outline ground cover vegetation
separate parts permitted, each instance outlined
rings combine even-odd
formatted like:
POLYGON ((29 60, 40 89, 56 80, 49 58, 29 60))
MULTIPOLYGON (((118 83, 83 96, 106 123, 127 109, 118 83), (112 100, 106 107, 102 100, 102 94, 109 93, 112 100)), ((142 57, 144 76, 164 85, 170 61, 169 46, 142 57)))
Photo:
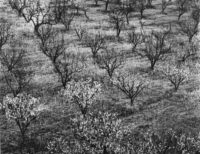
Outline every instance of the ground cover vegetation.
POLYGON ((199 31, 200 13, 200 0, 66 0, 1 0, 0 5, 0 114, 0 153, 7 154, 196 154, 200 153, 200 87, 199 72, 200 68, 199 49, 200 35, 199 31))

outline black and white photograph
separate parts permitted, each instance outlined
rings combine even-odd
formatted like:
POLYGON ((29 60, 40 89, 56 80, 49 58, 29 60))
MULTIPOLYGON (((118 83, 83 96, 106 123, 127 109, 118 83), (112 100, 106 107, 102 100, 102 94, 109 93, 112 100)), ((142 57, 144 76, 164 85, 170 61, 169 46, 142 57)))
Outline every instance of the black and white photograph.
POLYGON ((0 0, 0 154, 200 154, 200 0, 0 0))

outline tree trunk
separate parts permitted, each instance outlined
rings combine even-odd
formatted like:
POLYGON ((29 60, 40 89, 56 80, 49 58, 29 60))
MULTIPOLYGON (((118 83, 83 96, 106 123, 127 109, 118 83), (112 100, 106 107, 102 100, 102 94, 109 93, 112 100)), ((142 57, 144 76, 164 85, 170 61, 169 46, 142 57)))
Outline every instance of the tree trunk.
MULTIPOLYGON (((61 77, 61 79, 62 85, 65 90, 66 86, 67 83, 63 77, 61 77)), ((61 74, 60 76, 62 76, 61 74)))
POLYGON ((95 0, 95 5, 98 6, 98 0, 95 0))
POLYGON ((109 154, 109 152, 107 150, 106 146, 104 146, 103 153, 104 154, 109 154))
POLYGON ((130 105, 133 106, 135 98, 131 98, 130 101, 130 105))
POLYGON ((193 42, 192 41, 193 35, 191 36, 189 36, 189 43, 193 42))
POLYGON ((111 79, 113 75, 113 71, 108 69, 107 71, 110 78, 111 79))
POLYGON ((141 20, 142 18, 143 20, 144 16, 143 13, 144 15, 144 10, 142 8, 140 11, 141 20))
POLYGON ((116 27, 116 37, 119 39, 120 34, 121 30, 118 24, 116 27))
POLYGON ((21 138, 22 140, 20 144, 20 150, 21 154, 23 154, 23 152, 25 145, 25 130, 21 130, 21 138))
POLYGON ((147 0, 147 4, 146 7, 149 8, 153 8, 152 1, 153 0, 147 0))
POLYGON ((126 17, 126 21, 129 26, 129 17, 128 16, 129 14, 127 12, 126 17))
POLYGON ((156 62, 155 61, 151 61, 151 64, 150 69, 153 70, 154 70, 154 67, 156 62))
POLYGON ((180 12, 178 16, 178 20, 179 22, 182 15, 180 12))
POLYGON ((105 11, 107 11, 108 10, 109 0, 106 0, 105 7, 105 11))
POLYGON ((79 9, 80 8, 76 7, 76 14, 79 15, 79 9))
POLYGON ((40 26, 39 25, 35 25, 34 28, 34 32, 36 35, 36 36, 40 37, 39 28, 40 26))
POLYGON ((87 11, 85 10, 83 10, 85 16, 88 21, 89 19, 89 18, 87 14, 87 11))
POLYGON ((177 92, 179 88, 180 83, 179 83, 175 85, 174 83, 174 91, 177 92))

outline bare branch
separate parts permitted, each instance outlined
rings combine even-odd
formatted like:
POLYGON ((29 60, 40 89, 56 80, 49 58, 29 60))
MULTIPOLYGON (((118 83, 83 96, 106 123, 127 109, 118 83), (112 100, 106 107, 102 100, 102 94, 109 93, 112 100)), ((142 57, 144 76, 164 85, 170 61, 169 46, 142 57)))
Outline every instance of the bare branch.
POLYGON ((28 68, 30 65, 30 60, 26 57, 26 53, 24 48, 23 50, 23 45, 21 49, 19 45, 16 41, 13 41, 14 44, 12 45, 11 43, 10 47, 3 50, 0 55, 0 61, 3 67, 3 69, 4 79, 7 85, 13 94, 15 96, 25 90, 29 84, 31 80, 33 75, 33 71, 29 68, 28 68))
POLYGON ((82 41, 83 38, 86 33, 86 29, 80 26, 75 26, 75 28, 74 29, 77 36, 80 42, 81 41, 82 41))
POLYGON ((189 75, 189 70, 185 67, 181 66, 183 67, 177 67, 176 65, 172 64, 168 65, 167 65, 160 70, 165 78, 170 81, 170 82, 174 87, 174 91, 177 91, 179 89, 180 85, 183 85, 184 84, 187 79, 188 81, 189 75))
POLYGON ((145 3, 146 5, 146 0, 137 0, 136 3, 137 1, 136 7, 139 11, 140 13, 140 17, 141 19, 145 18, 144 14, 145 8, 146 10, 146 6, 145 3))
POLYGON ((153 70, 155 65, 157 61, 162 60, 165 58, 166 54, 170 53, 171 51, 171 43, 169 42, 167 42, 168 37, 170 33, 170 30, 163 32, 156 32, 152 31, 151 35, 146 36, 142 36, 144 37, 145 48, 136 52, 136 54, 137 54, 142 57, 146 57, 150 62, 151 63, 151 67, 149 67, 153 70))
POLYGON ((166 14, 165 11, 165 10, 169 4, 170 3, 166 0, 162 0, 161 7, 161 12, 162 14, 166 14))
POLYGON ((65 53, 62 55, 63 56, 58 58, 60 59, 55 62, 57 63, 54 63, 54 67, 55 71, 58 75, 61 81, 63 87, 65 88, 67 83, 73 79, 76 74, 77 76, 77 73, 81 72, 85 66, 81 60, 82 59, 81 55, 78 55, 69 53, 65 53))
POLYGON ((113 81, 114 86, 115 86, 125 94, 130 100, 130 105, 133 106, 135 100, 143 91, 145 87, 146 89, 146 83, 142 80, 141 76, 135 75, 128 73, 124 73, 122 74, 121 74, 114 78, 113 81))
POLYGON ((107 72, 110 78, 112 78, 114 73, 115 73, 115 71, 121 67, 125 61, 123 60, 125 60, 123 56, 124 55, 120 55, 122 54, 116 52, 116 51, 113 50, 115 49, 108 50, 107 48, 107 50, 98 56, 97 61, 98 66, 102 69, 105 69, 107 72))
POLYGON ((12 9, 17 11, 19 16, 22 16, 28 24, 30 22, 32 23, 34 27, 34 31, 36 35, 38 35, 39 27, 46 24, 54 24, 54 19, 53 19, 50 5, 46 6, 44 6, 42 5, 40 0, 33 1, 29 0, 10 0, 9 3, 12 9))
POLYGON ((5 21, 2 22, 4 23, 0 23, 0 51, 1 51, 3 46, 7 43, 9 39, 12 35, 11 28, 11 24, 10 24, 5 21))
POLYGON ((181 16, 187 12, 189 8, 188 0, 176 0, 176 4, 178 11, 178 20, 180 20, 181 16))
POLYGON ((142 34, 139 34, 134 31, 136 30, 131 31, 133 32, 128 33, 128 42, 131 43, 132 47, 132 52, 136 52, 138 45, 142 44, 143 41, 142 34))
POLYGON ((189 43, 190 42, 191 42, 194 36, 198 33, 198 29, 199 21, 195 21, 194 19, 190 18, 184 21, 179 22, 180 30, 180 32, 186 35, 187 35, 189 43))
POLYGON ((124 26, 125 21, 124 20, 124 16, 122 12, 117 8, 115 8, 112 10, 111 11, 109 15, 110 20, 109 21, 113 27, 116 31, 116 37, 119 39, 120 34, 125 25, 124 26))
POLYGON ((84 38, 83 43, 85 46, 90 48, 92 53, 93 60, 95 61, 97 57, 99 51, 103 49, 105 49, 105 40, 101 33, 99 31, 99 33, 94 35, 94 36, 87 34, 84 38))

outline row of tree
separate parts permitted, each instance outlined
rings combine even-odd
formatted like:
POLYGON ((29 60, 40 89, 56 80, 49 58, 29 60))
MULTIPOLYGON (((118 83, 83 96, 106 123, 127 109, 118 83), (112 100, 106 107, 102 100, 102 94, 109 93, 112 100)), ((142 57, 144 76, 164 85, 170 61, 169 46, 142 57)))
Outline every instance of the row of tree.
MULTIPOLYGON (((75 17, 82 11, 88 21, 86 4, 80 3, 76 1, 56 0, 50 2, 47 6, 40 1, 22 0, 8 0, 12 9, 17 12, 19 16, 24 18, 27 23, 32 23, 38 46, 40 50, 49 60, 62 85, 62 90, 59 90, 58 101, 54 106, 43 107, 42 100, 34 97, 25 93, 29 87, 34 73, 30 68, 30 62, 26 48, 22 38, 14 34, 12 30, 12 25, 5 21, 0 24, 0 62, 2 66, 3 79, 13 96, 7 95, 0 104, 0 108, 7 119, 13 122, 18 127, 20 135, 15 138, 17 145, 13 151, 18 151, 22 154, 28 153, 47 152, 54 154, 83 153, 119 154, 128 153, 139 153, 143 154, 150 153, 186 153, 195 154, 199 153, 199 138, 170 130, 160 134, 153 131, 133 134, 134 126, 127 124, 120 120, 118 115, 95 107, 99 105, 101 100, 104 85, 93 78, 89 79, 81 79, 77 76, 87 67, 88 61, 93 60, 93 64, 106 71, 111 88, 116 88, 126 96, 130 101, 130 105, 134 106, 137 98, 147 89, 151 81, 140 74, 120 71, 127 59, 125 53, 114 48, 110 48, 107 44, 106 37, 100 33, 92 34, 82 27, 75 27, 75 34, 83 46, 89 48, 91 52, 91 56, 72 53, 68 48, 68 44, 64 37, 63 31, 58 29, 53 26, 60 23, 65 26, 66 30, 70 30, 70 25, 75 17), (46 121, 48 115, 52 121, 55 117, 56 124, 55 128, 44 126, 39 130, 35 132, 31 132, 31 124, 40 127, 42 122, 46 121), (41 141, 38 136, 43 133, 46 135, 45 141, 41 141), (59 112, 59 120, 54 116, 54 112, 59 112), (56 110, 59 103, 62 103, 59 111, 56 110), (37 136, 33 140, 32 135, 37 136)), ((197 1, 191 1, 188 5, 187 1, 181 0, 175 2, 179 11, 179 21, 185 12, 191 11, 187 21, 182 20, 178 23, 181 32, 188 37, 188 41, 180 42, 175 39, 172 31, 173 27, 170 25, 167 30, 146 32, 142 21, 139 33, 134 28, 127 36, 127 42, 131 44, 132 50, 127 56, 139 56, 148 60, 150 64, 151 72, 155 70, 173 86, 176 92, 182 84, 189 80, 191 74, 186 62, 193 58, 197 57, 197 51, 198 47, 195 43, 195 36, 198 32, 199 18, 199 9, 197 1), (164 66, 159 67, 158 62, 165 62, 164 66), (167 65, 165 60, 170 60, 167 65)), ((119 42, 120 40, 120 34, 125 25, 124 16, 129 24, 129 16, 137 7, 140 12, 141 18, 144 18, 144 10, 148 8, 154 8, 152 0, 145 1, 141 0, 130 2, 124 2, 117 1, 109 13, 109 21, 115 30, 119 42)), ((169 2, 163 0, 162 3, 162 14, 169 2)), ((108 5, 111 5, 109 0, 106 0, 106 9, 108 12, 108 5)), ((7 144, 11 147, 12 142, 7 144)), ((98 0, 94 2, 98 5, 98 0)), ((2 149, 6 151, 9 149, 2 149)))
MULTIPOLYGON (((60 130, 51 134, 52 138, 44 143, 43 152, 45 151, 54 154, 83 153, 116 154, 121 154, 125 153, 136 154, 144 154, 148 153, 152 154, 165 153, 180 153, 197 154, 200 152, 199 145, 199 138, 180 132, 176 132, 172 130, 166 130, 160 134, 155 132, 152 130, 141 132, 143 130, 133 131, 134 127, 132 126, 124 126, 122 121, 115 114, 103 111, 94 111, 92 107, 97 101, 102 88, 100 84, 91 80, 83 80, 77 82, 73 81, 68 84, 66 88, 60 92, 60 96, 62 96, 65 101, 62 105, 63 110, 65 110, 65 114, 71 110, 74 112, 70 117, 71 120, 67 122, 69 127, 65 127, 65 130, 60 130), (75 105, 75 108, 68 108, 68 110, 64 109, 65 104, 75 105)), ((14 97, 9 95, 5 97, 3 102, 0 107, 5 111, 7 119, 14 122, 21 132, 18 140, 19 150, 21 154, 34 153, 39 152, 37 148, 33 145, 42 141, 36 140, 31 142, 31 138, 29 133, 31 124, 37 124, 36 121, 39 120, 42 115, 47 109, 41 107, 40 99, 32 97, 33 96, 23 93, 14 97)), ((61 113, 59 113, 61 117, 61 113)))

